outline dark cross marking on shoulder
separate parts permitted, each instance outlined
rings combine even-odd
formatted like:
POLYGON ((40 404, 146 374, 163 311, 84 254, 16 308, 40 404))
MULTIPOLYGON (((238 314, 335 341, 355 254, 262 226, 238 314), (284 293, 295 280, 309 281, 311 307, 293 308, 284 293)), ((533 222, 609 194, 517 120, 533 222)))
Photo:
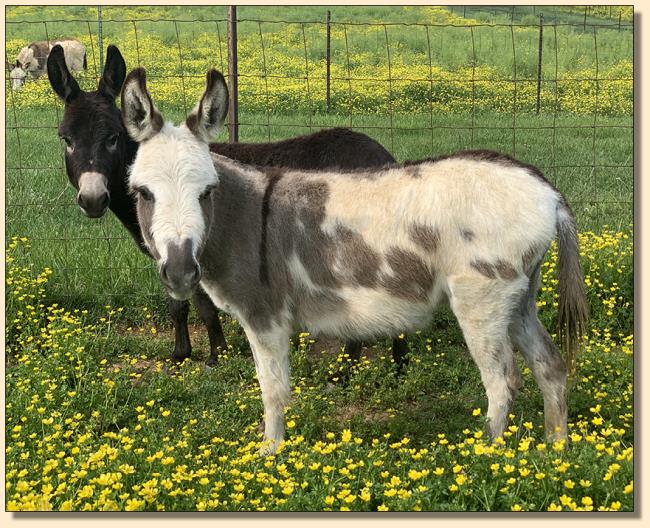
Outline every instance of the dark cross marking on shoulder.
POLYGON ((268 219, 270 208, 270 201, 274 188, 283 175, 281 171, 274 169, 267 172, 269 179, 262 202, 262 226, 260 245, 260 268, 259 273, 262 284, 269 285, 267 253, 268 219))

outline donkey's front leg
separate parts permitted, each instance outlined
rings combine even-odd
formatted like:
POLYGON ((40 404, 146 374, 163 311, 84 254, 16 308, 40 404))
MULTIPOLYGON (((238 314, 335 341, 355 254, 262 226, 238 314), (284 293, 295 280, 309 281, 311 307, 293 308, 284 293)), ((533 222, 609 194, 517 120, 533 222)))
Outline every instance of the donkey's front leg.
POLYGON ((261 390, 264 409, 264 443, 260 450, 261 455, 270 455, 275 453, 279 445, 284 439, 285 426, 284 421, 284 410, 290 399, 289 366, 288 356, 290 333, 289 329, 275 327, 273 331, 261 333, 251 330, 248 325, 244 325, 253 353, 257 375, 261 390))
POLYGON ((210 356, 206 362, 208 366, 213 366, 217 364, 219 352, 227 350, 227 345, 218 315, 218 311, 209 297, 200 286, 195 291, 193 298, 194 304, 200 316, 206 327, 208 333, 210 348, 210 356))
POLYGON ((188 321, 189 305, 188 301, 179 301, 169 297, 168 300, 168 305, 175 331, 175 345, 171 356, 174 361, 181 362, 191 356, 191 346, 188 328, 188 321))

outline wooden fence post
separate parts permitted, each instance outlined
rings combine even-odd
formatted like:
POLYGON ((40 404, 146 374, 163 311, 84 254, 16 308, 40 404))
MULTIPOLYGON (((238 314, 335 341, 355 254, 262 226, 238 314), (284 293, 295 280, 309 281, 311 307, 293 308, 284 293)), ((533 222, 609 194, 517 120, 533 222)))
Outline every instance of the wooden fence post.
POLYGON ((541 96, 541 89, 542 67, 542 61, 543 39, 543 14, 540 14, 539 31, 538 61, 537 88, 536 110, 536 114, 540 114, 541 96))
POLYGON ((99 72, 103 72, 104 65, 103 48, 103 27, 102 6, 97 6, 98 14, 98 37, 99 59, 99 72))
POLYGON ((330 113, 331 106, 330 93, 330 83, 331 81, 330 77, 331 55, 331 13, 329 9, 327 12, 326 35, 326 112, 330 113))

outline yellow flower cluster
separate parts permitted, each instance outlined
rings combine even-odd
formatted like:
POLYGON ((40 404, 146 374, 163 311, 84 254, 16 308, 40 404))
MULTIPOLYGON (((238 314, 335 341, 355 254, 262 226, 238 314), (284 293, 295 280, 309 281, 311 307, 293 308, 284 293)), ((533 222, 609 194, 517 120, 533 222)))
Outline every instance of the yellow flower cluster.
MULTIPOLYGON (((450 113, 465 114, 470 111, 531 112, 536 109, 537 83, 530 75, 513 76, 512 67, 507 72, 483 63, 444 68, 425 51, 410 50, 396 44, 391 54, 389 65, 385 51, 347 46, 348 32, 335 24, 332 33, 332 49, 340 49, 331 63, 331 104, 333 113, 364 115, 450 113)), ((323 55, 306 54, 300 25, 292 24, 266 31, 262 40, 257 32, 247 32, 241 35, 238 43, 239 71, 239 101, 243 111, 281 114, 306 113, 324 113, 326 109, 326 62, 323 55)), ((129 66, 142 65, 148 69, 150 88, 160 106, 189 111, 202 92, 204 72, 211 67, 222 67, 218 59, 216 36, 209 34, 196 35, 179 50, 175 43, 168 43, 156 35, 137 34, 132 29, 117 42, 129 66)), ((622 59, 598 70, 593 66, 562 72, 551 83, 546 77, 541 89, 541 108, 547 112, 561 112, 580 115, 630 116, 632 112, 633 65, 631 59, 622 59)), ((8 89, 9 103, 18 109, 48 106, 59 103, 44 77, 36 82, 27 83, 23 90, 15 92, 8 89)), ((355 40, 375 42, 385 47, 384 27, 378 25, 354 27, 355 40)), ((317 25, 309 31, 312 46, 321 46, 326 28, 317 25)), ((7 40, 7 52, 10 57, 26 44, 22 39, 7 40)), ((82 88, 95 89, 96 78, 90 72, 82 77, 82 88)), ((445 12, 453 24, 472 22, 445 12)), ((78 35, 81 42, 87 40, 87 35, 78 35)), ((518 27, 517 32, 528 31, 518 27)))

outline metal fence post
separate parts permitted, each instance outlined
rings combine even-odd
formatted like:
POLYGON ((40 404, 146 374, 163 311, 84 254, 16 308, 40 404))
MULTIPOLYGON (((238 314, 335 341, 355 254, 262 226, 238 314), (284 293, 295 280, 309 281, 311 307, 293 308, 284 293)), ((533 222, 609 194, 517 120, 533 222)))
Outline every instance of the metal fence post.
POLYGON ((98 6, 98 37, 99 59, 99 71, 102 72, 104 67, 103 48, 103 28, 102 7, 98 6))
POLYGON ((327 113, 330 113, 331 106, 330 93, 330 76, 331 54, 331 13, 328 9, 327 13, 326 34, 326 109, 327 113))
POLYGON ((542 66, 543 35, 543 14, 540 14, 539 31, 539 38, 538 61, 537 88, 536 110, 536 114, 539 114, 540 110, 541 98, 541 88, 542 66))
POLYGON ((238 143, 238 81, 237 58, 237 23, 236 6, 229 6, 228 15, 228 29, 227 34, 228 56, 229 82, 229 89, 230 93, 229 104, 229 141, 232 143, 238 143))

